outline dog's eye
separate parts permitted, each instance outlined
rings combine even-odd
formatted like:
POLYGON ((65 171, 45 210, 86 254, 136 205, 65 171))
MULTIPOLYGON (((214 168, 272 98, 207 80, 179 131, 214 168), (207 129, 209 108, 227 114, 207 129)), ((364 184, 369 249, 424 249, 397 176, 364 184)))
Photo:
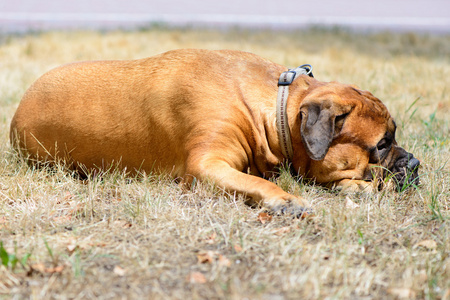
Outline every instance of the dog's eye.
POLYGON ((392 141, 386 138, 383 138, 383 139, 379 141, 376 147, 375 149, 375 147, 370 150, 370 156, 369 163, 377 163, 384 159, 386 157, 390 150, 392 145, 392 141))
POLYGON ((377 145, 378 152, 379 151, 381 151, 387 148, 389 148, 390 144, 384 137, 377 145))
POLYGON ((390 138, 383 138, 377 145, 377 150, 379 151, 381 158, 384 158, 390 150, 392 146, 393 140, 390 138))

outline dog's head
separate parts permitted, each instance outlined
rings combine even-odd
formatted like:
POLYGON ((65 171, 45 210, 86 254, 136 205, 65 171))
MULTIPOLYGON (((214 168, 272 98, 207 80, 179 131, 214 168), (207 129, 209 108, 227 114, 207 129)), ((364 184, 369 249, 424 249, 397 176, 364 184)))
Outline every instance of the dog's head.
POLYGON ((319 183, 329 183, 338 182, 343 179, 365 180, 382 179, 390 177, 395 179, 399 189, 418 184, 418 174, 417 170, 420 164, 419 160, 399 146, 395 139, 396 125, 384 104, 369 92, 360 90, 351 86, 333 82, 327 83, 312 81, 300 105, 299 119, 301 140, 308 155, 311 159, 310 166, 307 176, 314 178, 319 183))

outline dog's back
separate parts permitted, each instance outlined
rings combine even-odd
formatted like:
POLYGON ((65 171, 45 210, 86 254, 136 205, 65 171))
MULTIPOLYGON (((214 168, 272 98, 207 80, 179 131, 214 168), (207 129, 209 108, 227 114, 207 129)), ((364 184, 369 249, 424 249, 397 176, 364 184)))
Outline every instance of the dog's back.
MULTIPOLYGON (((269 62, 251 54, 231 51, 186 50, 166 53, 146 59, 127 61, 99 61, 68 64, 50 71, 37 80, 25 94, 11 123, 11 141, 33 159, 40 161, 62 160, 76 168, 81 164, 88 168, 99 167, 104 169, 115 163, 130 170, 167 171, 176 176, 183 176, 189 147, 198 142, 190 136, 194 130, 197 136, 202 129, 206 131, 217 125, 204 120, 216 120, 227 117, 230 107, 242 106, 241 99, 232 98, 229 89, 237 89, 235 77, 244 76, 251 77, 248 64, 255 60, 255 67, 266 69, 269 62)), ((250 80, 242 80, 243 85, 250 80)))

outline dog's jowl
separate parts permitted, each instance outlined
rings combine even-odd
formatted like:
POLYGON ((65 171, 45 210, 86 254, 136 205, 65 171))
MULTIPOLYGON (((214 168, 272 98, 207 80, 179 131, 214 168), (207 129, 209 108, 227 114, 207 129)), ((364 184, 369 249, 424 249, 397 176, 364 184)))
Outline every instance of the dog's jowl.
POLYGON ((99 61, 68 64, 50 71, 37 80, 26 92, 11 123, 11 143, 32 162, 61 162, 80 172, 117 166, 130 172, 169 173, 188 185, 194 178, 210 180, 225 190, 244 194, 251 204, 266 207, 274 212, 289 213, 299 216, 310 206, 305 199, 288 193, 266 179, 276 173, 280 165, 287 162, 295 172, 318 183, 353 190, 371 189, 389 175, 397 180, 400 187, 417 184, 419 161, 397 144, 395 138, 396 124, 384 105, 370 93, 345 84, 320 82, 312 77, 310 65, 292 70, 252 54, 236 51, 176 50, 145 59, 125 61, 99 61))

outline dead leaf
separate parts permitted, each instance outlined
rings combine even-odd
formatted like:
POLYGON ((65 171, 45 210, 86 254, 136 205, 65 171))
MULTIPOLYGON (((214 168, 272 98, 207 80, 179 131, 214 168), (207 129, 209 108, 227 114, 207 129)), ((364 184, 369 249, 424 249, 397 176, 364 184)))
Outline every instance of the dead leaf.
POLYGON ((400 298, 411 299, 416 297, 416 292, 409 288, 390 288, 386 291, 390 294, 396 297, 400 298))
POLYGON ((231 261, 229 259, 215 251, 199 251, 197 255, 198 263, 205 264, 211 264, 216 261, 220 267, 228 267, 231 265, 231 261))
POLYGON ((77 249, 78 245, 74 244, 71 244, 67 246, 67 250, 71 253, 72 253, 77 249))
POLYGON ((206 277, 200 272, 192 272, 188 275, 187 280, 190 283, 196 283, 203 284, 207 282, 206 277))
POLYGON ((32 265, 31 264, 31 269, 40 273, 45 273, 45 269, 46 269, 45 265, 42 263, 37 263, 32 265))
POLYGON ((290 232, 291 230, 291 228, 287 226, 285 227, 283 227, 275 230, 274 233, 276 235, 280 236, 290 232))
POLYGON ((67 202, 75 197, 75 195, 71 193, 68 191, 67 191, 64 196, 64 201, 67 202))
POLYGON ((243 250, 241 246, 237 244, 234 245, 234 250, 237 252, 242 252, 243 250))
POLYGON ((94 247, 106 247, 107 244, 102 242, 92 242, 87 244, 87 245, 94 247))
POLYGON ((113 271, 116 275, 121 276, 121 277, 126 275, 126 270, 119 266, 115 266, 113 270, 113 271))
POLYGON ((212 263, 214 260, 214 256, 215 258, 216 254, 214 251, 200 251, 197 255, 198 263, 204 264, 207 263, 212 263))
POLYGON ((260 212, 258 216, 258 220, 263 224, 270 222, 272 220, 272 216, 266 212, 260 212))
POLYGON ((231 261, 229 259, 222 255, 219 255, 218 262, 219 266, 226 267, 230 267, 231 265, 231 261))
POLYGON ((49 273, 53 274, 56 273, 61 273, 65 267, 64 265, 61 265, 54 267, 47 268, 43 263, 39 263, 31 265, 31 269, 42 274, 49 273))
POLYGON ((214 231, 213 233, 204 240, 207 244, 214 244, 215 242, 215 240, 217 236, 216 232, 214 231))
POLYGON ((118 221, 114 221, 114 225, 124 228, 128 228, 132 227, 132 224, 128 222, 121 220, 116 220, 118 221))
POLYGON ((56 273, 60 273, 64 270, 65 266, 64 265, 60 265, 55 267, 50 268, 46 268, 45 271, 47 273, 52 273, 52 274, 56 273))
POLYGON ((355 209, 359 207, 361 206, 351 200, 349 197, 346 197, 345 207, 349 209, 355 209))
POLYGON ((414 248, 421 247, 425 248, 430 250, 438 248, 437 247, 437 243, 433 240, 424 240, 420 242, 419 242, 414 245, 414 248))
POLYGON ((75 237, 70 237, 68 240, 68 244, 66 248, 71 255, 75 250, 84 250, 88 248, 89 244, 87 243, 81 243, 74 238, 75 237))

